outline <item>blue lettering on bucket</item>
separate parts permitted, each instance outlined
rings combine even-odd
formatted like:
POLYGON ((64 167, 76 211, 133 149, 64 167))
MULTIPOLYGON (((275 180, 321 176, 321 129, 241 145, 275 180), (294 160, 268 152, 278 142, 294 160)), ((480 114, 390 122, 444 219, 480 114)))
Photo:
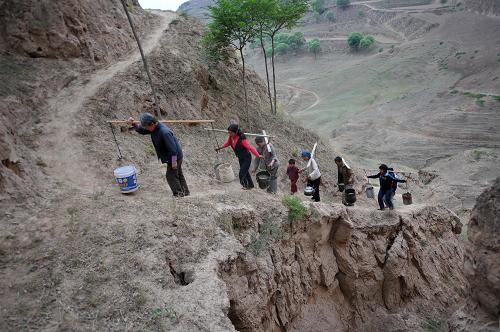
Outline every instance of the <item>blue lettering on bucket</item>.
POLYGON ((134 174, 124 178, 117 178, 117 183, 122 191, 124 192, 132 190, 137 188, 137 179, 135 174, 134 174))

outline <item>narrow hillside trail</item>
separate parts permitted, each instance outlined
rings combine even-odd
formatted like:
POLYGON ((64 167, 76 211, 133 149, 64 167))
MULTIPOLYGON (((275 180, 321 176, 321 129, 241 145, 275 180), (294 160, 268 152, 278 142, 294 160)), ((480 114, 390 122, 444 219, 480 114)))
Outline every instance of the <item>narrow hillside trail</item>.
POLYGON ((315 100, 312 104, 305 108, 294 112, 305 112, 317 106, 321 101, 321 99, 317 93, 313 91, 306 89, 294 86, 287 84, 281 84, 281 83, 277 85, 279 85, 290 89, 294 91, 298 91, 300 96, 300 93, 304 93, 312 95, 315 99, 315 100))
MULTIPOLYGON (((84 155, 83 141, 74 134, 80 131, 81 121, 77 121, 79 114, 85 103, 97 93, 100 88, 117 74, 125 70, 137 61, 141 60, 140 54, 138 50, 129 54, 126 58, 94 72, 89 75, 83 75, 48 101, 50 118, 43 130, 44 134, 40 139, 40 152, 48 165, 47 170, 49 176, 65 183, 70 183, 81 189, 87 188, 93 176, 85 167, 86 161, 84 155)), ((176 17, 176 13, 166 12, 157 12, 161 18, 160 24, 150 33, 148 37, 141 40, 143 49, 147 56, 158 44, 163 33, 169 26, 170 22, 176 17)))

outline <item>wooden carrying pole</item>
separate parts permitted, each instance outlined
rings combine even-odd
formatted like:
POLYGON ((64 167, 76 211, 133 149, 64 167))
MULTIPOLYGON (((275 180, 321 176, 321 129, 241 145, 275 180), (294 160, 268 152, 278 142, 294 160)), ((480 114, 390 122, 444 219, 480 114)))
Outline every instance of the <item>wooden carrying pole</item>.
MULTIPOLYGON (((208 123, 212 123, 215 121, 213 120, 159 120, 157 121, 161 123, 172 124, 197 124, 208 123)), ((111 120, 107 123, 119 125, 122 124, 129 124, 129 121, 125 120, 111 120)), ((135 120, 131 122, 135 124, 137 124, 141 123, 139 122, 141 121, 135 120)))
POLYGON ((311 152, 311 157, 308 162, 306 168, 310 166, 311 160, 313 159, 317 146, 317 142, 316 142, 313 147, 312 151, 311 152))
MULTIPOLYGON (((268 135, 258 134, 248 133, 244 133, 244 135, 249 136, 262 136, 266 138, 274 138, 277 136, 268 135)), ((218 132, 222 132, 227 134, 228 131, 227 130, 217 129, 208 128, 204 128, 204 130, 218 132)))

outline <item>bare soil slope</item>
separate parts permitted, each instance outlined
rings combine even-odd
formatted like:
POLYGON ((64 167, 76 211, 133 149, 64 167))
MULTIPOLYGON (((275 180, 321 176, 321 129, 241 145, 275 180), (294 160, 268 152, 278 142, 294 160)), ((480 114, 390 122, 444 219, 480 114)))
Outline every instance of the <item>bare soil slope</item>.
MULTIPOLYGON (((305 328, 312 330, 319 318, 336 313, 340 319, 321 320, 322 327, 356 330, 377 326, 411 331, 432 319, 442 321, 466 299, 467 287, 461 263, 463 249, 457 235, 461 225, 457 216, 446 208, 415 205, 384 213, 375 211, 375 201, 360 197, 355 208, 347 208, 340 204, 340 196, 326 193, 322 204, 303 203, 307 210, 300 220, 292 223, 281 195, 268 195, 262 190, 242 191, 238 183, 222 184, 213 178, 213 164, 219 160, 235 161, 231 154, 216 156, 212 148, 226 136, 215 137, 200 127, 173 127, 185 151, 185 170, 192 195, 181 199, 172 199, 148 137, 119 132, 117 136, 124 158, 119 160, 107 120, 122 119, 153 109, 150 91, 138 54, 132 51, 104 68, 85 71, 73 61, 6 56, 1 60, 10 65, 25 68, 11 88, 2 91, 2 100, 10 109, 2 115, 15 124, 20 110, 32 122, 24 123, 23 137, 16 130, 4 144, 12 151, 21 151, 23 156, 15 165, 6 162, 0 169, 3 181, 0 251, 0 330, 171 330, 182 331, 289 330, 305 328), (112 170, 126 164, 136 165, 141 188, 133 195, 122 195, 115 186, 112 170), (39 70, 39 63, 52 63, 39 70), (30 106, 43 100, 36 109, 30 106)), ((168 12, 159 13, 158 23, 143 40, 160 96, 160 107, 165 118, 213 118, 224 129, 231 120, 245 123, 240 67, 237 60, 212 68, 204 64, 199 45, 202 23, 168 12)), ((248 76, 250 103, 250 131, 266 130, 277 137, 273 141, 284 163, 297 149, 310 148, 319 137, 293 123, 267 113, 265 85, 253 71, 248 76)), ((331 159, 336 153, 321 139, 317 157, 326 182, 336 182, 336 170, 331 159)), ((289 184, 284 180, 280 186, 283 193, 289 184)), ((361 180, 356 187, 361 194, 361 180)))
MULTIPOLYGON (((317 60, 305 54, 283 56, 278 62, 277 72, 284 108, 303 125, 329 138, 333 146, 349 155, 355 167, 375 170, 380 162, 385 162, 395 166, 397 170, 411 171, 419 182, 428 184, 426 202, 443 202, 468 220, 468 214, 480 192, 487 187, 499 172, 500 143, 499 83, 500 71, 498 50, 500 22, 497 16, 484 16, 452 6, 444 9, 400 9, 393 11, 372 9, 370 4, 359 3, 346 10, 335 10, 336 22, 329 22, 324 18, 317 22, 311 17, 305 19, 305 25, 297 29, 304 32, 307 39, 318 38, 322 41, 323 52, 317 60), (344 39, 353 30, 375 35, 380 41, 370 52, 349 52, 344 39), (436 179, 430 183, 429 173, 436 179), (418 171, 426 177, 417 176, 418 171), (388 38, 395 40, 387 43, 388 38)), ((251 62, 259 73, 264 74, 261 55, 257 53, 251 62)))

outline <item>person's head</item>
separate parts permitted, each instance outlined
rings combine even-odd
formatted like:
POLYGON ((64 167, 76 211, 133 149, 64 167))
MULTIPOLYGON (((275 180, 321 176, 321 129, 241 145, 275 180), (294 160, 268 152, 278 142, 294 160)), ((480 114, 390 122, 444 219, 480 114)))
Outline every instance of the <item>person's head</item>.
POLYGON ((380 174, 385 174, 388 170, 388 166, 385 164, 381 164, 379 167, 380 174))
POLYGON ((335 163, 339 166, 342 166, 343 162, 343 161, 342 157, 338 156, 334 158, 335 163))
POLYGON ((290 164, 288 165, 295 165, 296 162, 295 159, 290 159, 288 163, 290 164))
POLYGON ((301 154, 303 160, 308 161, 311 157, 311 152, 307 150, 303 150, 301 154))
POLYGON ((232 138, 236 135, 240 135, 241 133, 241 131, 238 125, 236 124, 231 124, 227 129, 230 137, 232 138))
POLYGON ((142 127, 151 132, 152 132, 155 130, 158 123, 156 117, 151 114, 146 112, 147 113, 143 113, 140 117, 140 122, 142 127))
POLYGON ((266 146, 265 145, 265 138, 262 136, 257 136, 255 139, 255 143, 260 147, 266 146))

